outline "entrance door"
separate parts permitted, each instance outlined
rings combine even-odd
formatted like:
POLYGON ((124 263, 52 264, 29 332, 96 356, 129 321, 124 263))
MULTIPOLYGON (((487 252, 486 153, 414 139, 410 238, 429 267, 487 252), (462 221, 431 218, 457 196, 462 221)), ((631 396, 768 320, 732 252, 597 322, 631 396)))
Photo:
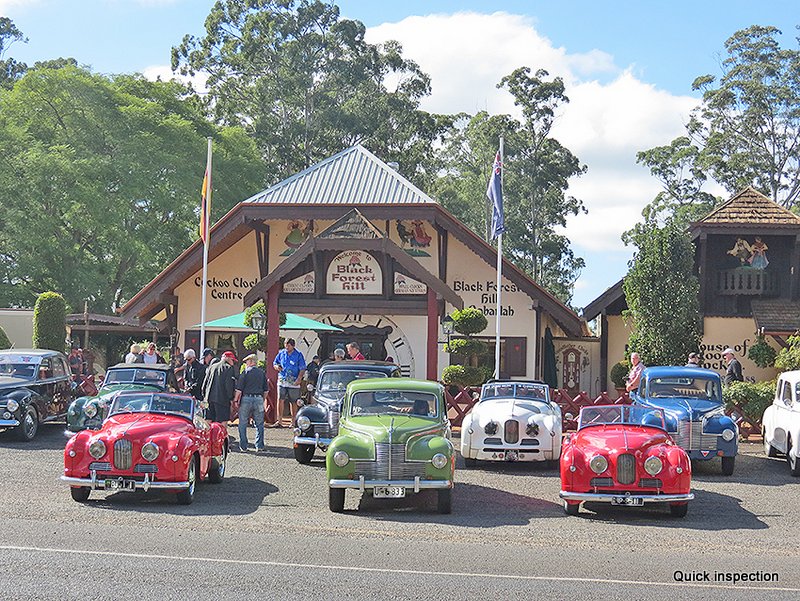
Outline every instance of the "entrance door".
MULTIPOLYGON (((321 356, 326 358, 330 356, 336 348, 340 348, 346 351, 346 345, 351 342, 355 342, 359 345, 361 352, 366 359, 382 361, 386 359, 385 343, 387 339, 387 334, 381 334, 348 333, 348 327, 342 333, 333 333, 321 338, 321 356)), ((346 359, 350 358, 346 354, 346 359)))

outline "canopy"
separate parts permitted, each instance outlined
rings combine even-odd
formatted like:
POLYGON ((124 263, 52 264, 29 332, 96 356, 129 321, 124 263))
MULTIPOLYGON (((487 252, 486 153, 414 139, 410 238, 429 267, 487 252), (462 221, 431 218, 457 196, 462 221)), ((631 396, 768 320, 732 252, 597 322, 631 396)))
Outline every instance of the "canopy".
MULTIPOLYGON (((286 323, 279 329, 284 330, 293 330, 338 331, 342 331, 341 328, 324 323, 292 313, 286 313, 286 323)), ((244 323, 245 312, 241 312, 233 315, 206 322, 204 326, 208 329, 219 329, 234 330, 253 331, 253 328, 246 326, 244 323)), ((200 328, 202 324, 196 324, 192 328, 200 328)))

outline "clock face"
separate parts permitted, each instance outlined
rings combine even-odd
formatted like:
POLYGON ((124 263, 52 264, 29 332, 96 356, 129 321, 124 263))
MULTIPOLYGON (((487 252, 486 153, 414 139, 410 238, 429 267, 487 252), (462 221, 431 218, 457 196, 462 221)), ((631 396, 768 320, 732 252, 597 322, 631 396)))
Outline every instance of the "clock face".
MULTIPOLYGON (((379 328, 391 327, 391 331, 388 335, 384 345, 386 356, 391 356, 396 364, 400 366, 402 375, 406 377, 415 377, 415 365, 413 353, 410 343, 401 329, 389 318, 385 316, 350 314, 352 315, 319 315, 313 319, 344 329, 349 327, 362 328, 368 326, 379 328)), ((318 333, 312 330, 307 330, 300 333, 296 339, 297 347, 309 361, 314 355, 319 353, 321 343, 318 333)))

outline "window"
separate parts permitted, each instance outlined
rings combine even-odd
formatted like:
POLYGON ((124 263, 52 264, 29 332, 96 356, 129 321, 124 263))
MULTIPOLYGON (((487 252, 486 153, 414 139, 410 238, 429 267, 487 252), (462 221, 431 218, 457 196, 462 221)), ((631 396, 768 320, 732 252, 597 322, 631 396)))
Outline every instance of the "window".
POLYGON ((792 394, 791 383, 785 380, 783 384, 782 395, 782 399, 784 403, 788 406, 792 404, 792 394))
POLYGON ((61 377, 66 376, 68 372, 64 363, 62 359, 57 358, 53 361, 54 375, 56 377, 61 377))

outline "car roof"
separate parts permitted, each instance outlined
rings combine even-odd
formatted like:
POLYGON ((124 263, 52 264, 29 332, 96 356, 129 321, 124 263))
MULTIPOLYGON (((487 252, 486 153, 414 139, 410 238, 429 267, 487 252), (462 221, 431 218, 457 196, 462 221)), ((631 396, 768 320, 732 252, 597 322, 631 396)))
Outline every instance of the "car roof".
POLYGON ((718 373, 712 370, 702 368, 673 366, 655 366, 645 368, 641 377, 689 377, 698 378, 698 377, 719 379, 720 377, 718 373))
POLYGON ((64 356, 64 354, 58 351, 46 349, 19 349, 15 348, 13 349, 8 349, 0 351, 0 354, 25 355, 29 355, 42 357, 49 356, 64 356))
POLYGON ((172 368, 171 366, 164 364, 156 364, 134 363, 118 363, 118 364, 108 367, 107 370, 129 368, 139 368, 153 370, 157 370, 166 371, 172 368))
POLYGON ((544 382, 539 380, 517 379, 490 379, 483 385, 494 384, 504 385, 513 384, 529 384, 548 385, 544 382))
POLYGON ((320 374, 323 371, 337 370, 346 371, 358 371, 368 369, 389 372, 396 371, 400 369, 396 364, 382 361, 364 360, 347 360, 336 362, 329 362, 322 365, 320 369, 320 374))
POLYGON ((791 383, 795 383, 800 382, 800 370, 793 370, 787 371, 779 374, 779 378, 784 381, 787 381, 791 383))
POLYGON ((388 380, 381 378, 369 378, 371 379, 355 380, 349 384, 348 390, 356 391, 379 390, 383 391, 388 390, 414 390, 416 391, 437 394, 442 390, 442 386, 437 382, 432 381, 407 378, 392 378, 388 380))

